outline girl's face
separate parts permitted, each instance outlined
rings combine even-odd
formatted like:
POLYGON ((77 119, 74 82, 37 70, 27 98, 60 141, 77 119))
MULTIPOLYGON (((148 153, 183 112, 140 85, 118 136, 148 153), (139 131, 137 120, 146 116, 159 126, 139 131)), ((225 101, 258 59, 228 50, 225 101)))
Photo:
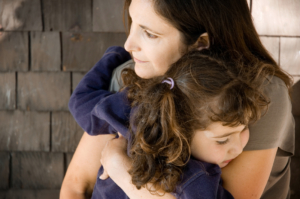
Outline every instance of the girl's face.
POLYGON ((192 155, 197 159, 207 162, 217 164, 222 168, 226 166, 229 162, 237 157, 243 150, 247 143, 249 139, 249 129, 244 125, 240 125, 236 127, 223 126, 221 122, 213 122, 203 131, 200 130, 196 131, 191 144, 192 155))
POLYGON ((181 41, 181 33, 168 22, 156 13, 153 7, 153 4, 151 0, 132 0, 129 8, 129 12, 132 22, 129 35, 125 44, 125 49, 132 54, 135 62, 135 71, 137 75, 143 78, 150 78, 164 74, 172 63, 176 62, 182 55, 182 53, 185 49, 185 45, 181 41))

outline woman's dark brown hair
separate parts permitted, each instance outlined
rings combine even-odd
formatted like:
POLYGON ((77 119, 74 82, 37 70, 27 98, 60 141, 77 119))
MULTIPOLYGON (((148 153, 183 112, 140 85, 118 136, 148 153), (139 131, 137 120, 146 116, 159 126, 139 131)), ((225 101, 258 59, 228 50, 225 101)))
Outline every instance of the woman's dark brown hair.
POLYGON ((229 62, 223 61, 223 57, 213 56, 209 50, 193 51, 186 54, 170 67, 165 75, 148 79, 141 79, 130 69, 124 69, 122 76, 125 85, 128 90, 128 97, 132 103, 133 110, 133 114, 130 120, 131 144, 131 148, 130 152, 133 163, 129 172, 132 177, 132 182, 138 189, 145 186, 152 192, 159 190, 166 192, 172 192, 179 181, 185 165, 191 156, 190 145, 195 130, 200 129, 204 130, 211 122, 221 122, 225 125, 230 126, 236 126, 240 124, 247 125, 251 122, 258 120, 262 112, 269 102, 262 92, 264 82, 275 69, 270 65, 257 63, 253 65, 254 70, 246 70, 242 62, 238 61, 229 62), (174 88, 170 89, 170 84, 166 83, 161 83, 168 78, 172 78, 175 84, 174 88), (150 188, 145 185, 151 182, 153 186, 150 188))
MULTIPOLYGON (((243 57, 243 65, 253 71, 253 60, 259 59, 262 63, 270 64, 274 67, 275 75, 284 81, 288 88, 290 88, 292 84, 292 79, 281 69, 263 46, 256 31, 252 21, 248 5, 246 0, 151 0, 153 3, 155 11, 175 27, 182 33, 183 42, 188 46, 195 44, 200 35, 206 32, 208 33, 210 42, 210 50, 215 53, 221 53, 226 51, 239 52, 243 57)), ((131 0, 125 0, 124 9, 124 18, 128 19, 128 28, 131 24, 131 20, 128 14, 128 10, 131 2, 131 0)), ((228 53, 228 60, 238 59, 241 57, 236 57, 236 53, 228 53)))

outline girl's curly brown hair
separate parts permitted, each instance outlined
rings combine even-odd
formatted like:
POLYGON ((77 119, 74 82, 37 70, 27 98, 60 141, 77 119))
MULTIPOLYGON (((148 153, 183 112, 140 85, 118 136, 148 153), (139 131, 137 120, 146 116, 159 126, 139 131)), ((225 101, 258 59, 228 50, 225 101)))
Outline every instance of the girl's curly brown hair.
POLYGON ((208 51, 196 51, 187 53, 182 58, 172 65, 165 75, 148 79, 140 79, 132 69, 125 69, 122 74, 123 81, 128 90, 128 97, 132 104, 133 110, 133 114, 130 120, 131 144, 131 149, 130 153, 133 163, 129 172, 132 177, 132 182, 138 189, 142 187, 147 187, 149 191, 157 194, 157 191, 172 192, 175 188, 180 179, 184 166, 191 156, 190 143, 196 129, 205 129, 210 123, 219 121, 228 126, 236 126, 240 124, 247 125, 251 122, 258 120, 265 111, 269 102, 263 91, 263 87, 274 74, 274 70, 272 66, 258 62, 249 70, 242 65, 243 61, 228 62, 221 58, 215 57, 208 51), (170 77, 176 82, 174 88, 170 90, 170 85, 162 82, 170 77), (145 186, 151 182, 151 187, 145 186))

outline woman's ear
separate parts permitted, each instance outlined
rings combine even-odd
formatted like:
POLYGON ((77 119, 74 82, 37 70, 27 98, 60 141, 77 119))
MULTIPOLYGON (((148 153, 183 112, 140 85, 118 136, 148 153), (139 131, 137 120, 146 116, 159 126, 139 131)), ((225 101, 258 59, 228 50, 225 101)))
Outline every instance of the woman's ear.
POLYGON ((210 47, 209 37, 207 32, 206 32, 202 34, 201 34, 194 45, 192 46, 193 48, 198 50, 207 49, 210 47))

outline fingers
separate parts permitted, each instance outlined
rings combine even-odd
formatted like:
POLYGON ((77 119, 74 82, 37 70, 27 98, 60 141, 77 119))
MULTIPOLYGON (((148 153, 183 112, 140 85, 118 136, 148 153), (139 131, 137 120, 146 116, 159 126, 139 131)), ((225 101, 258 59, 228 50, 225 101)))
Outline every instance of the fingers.
POLYGON ((104 169, 103 173, 99 178, 102 180, 107 180, 105 179, 109 178, 109 176, 105 169, 104 169))
POLYGON ((122 134, 118 132, 118 135, 119 137, 123 137, 122 134))

